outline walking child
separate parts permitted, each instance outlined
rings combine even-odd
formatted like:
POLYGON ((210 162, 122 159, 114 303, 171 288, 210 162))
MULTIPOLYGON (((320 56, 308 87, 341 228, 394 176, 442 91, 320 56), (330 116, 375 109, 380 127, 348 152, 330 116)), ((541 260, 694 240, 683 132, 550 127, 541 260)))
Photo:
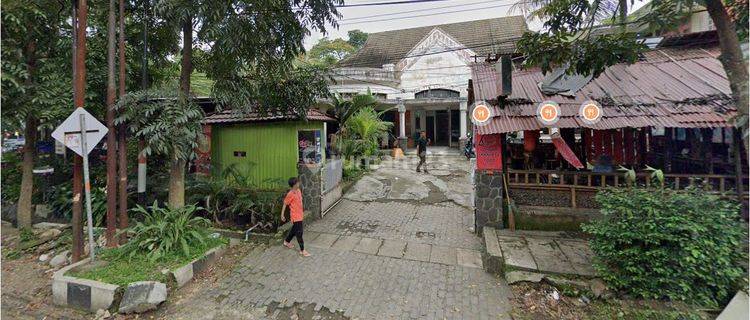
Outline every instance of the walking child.
POLYGON ((307 257, 311 254, 304 249, 303 232, 303 210, 302 195, 298 178, 293 177, 288 180, 288 183, 291 188, 284 198, 281 214, 281 221, 285 222, 286 219, 284 214, 288 206, 290 209, 290 219, 293 224, 283 244, 287 248, 293 249, 294 245, 289 242, 296 236, 297 241, 300 247, 300 255, 307 257))

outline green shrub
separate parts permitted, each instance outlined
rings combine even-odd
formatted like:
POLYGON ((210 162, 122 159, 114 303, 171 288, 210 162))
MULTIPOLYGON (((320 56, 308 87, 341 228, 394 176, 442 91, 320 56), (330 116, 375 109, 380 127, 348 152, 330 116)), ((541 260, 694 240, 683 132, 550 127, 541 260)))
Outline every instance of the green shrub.
POLYGON ((204 218, 193 215, 200 208, 190 205, 179 208, 159 207, 156 200, 153 205, 147 209, 139 206, 131 210, 143 216, 143 220, 127 230, 133 237, 122 247, 120 254, 132 258, 139 254, 146 255, 149 260, 156 261, 171 254, 177 253, 183 256, 189 256, 192 248, 204 246, 210 236, 209 231, 210 221, 204 218))
POLYGON ((743 242, 748 237, 738 221, 739 209, 738 205, 696 189, 691 189, 681 193, 660 189, 629 188, 625 189, 610 189, 599 193, 595 198, 601 206, 603 218, 584 225, 582 229, 592 235, 591 247, 596 256, 595 269, 611 287, 632 295, 645 298, 680 300, 714 307, 727 301, 746 280, 741 262, 747 259, 743 242))
MULTIPOLYGON (((51 193, 49 203, 52 210, 57 216, 69 221, 72 217, 72 193, 71 186, 67 183, 53 187, 51 193)), ((107 208, 106 197, 106 189, 101 187, 93 187, 91 191, 92 217, 94 227, 100 227, 104 226, 104 222, 106 215, 107 208)), ((83 222, 87 220, 85 209, 82 215, 83 222)))
MULTIPOLYGON (((216 174, 208 177, 198 176, 188 182, 187 192, 189 203, 203 203, 203 208, 216 225, 221 225, 221 220, 234 219, 240 216, 247 216, 251 225, 261 222, 264 226, 260 229, 266 229, 269 224, 273 225, 272 230, 278 225, 278 216, 280 205, 285 189, 279 188, 260 188, 252 181, 251 166, 239 167, 233 164, 220 171, 220 175, 216 174)), ((266 180, 266 185, 282 185, 279 181, 266 180)))
POLYGON ((364 107, 349 117, 343 125, 341 132, 341 137, 338 141, 339 145, 337 146, 344 158, 377 156, 379 148, 379 139, 391 129, 392 123, 381 120, 380 115, 373 107, 364 107))

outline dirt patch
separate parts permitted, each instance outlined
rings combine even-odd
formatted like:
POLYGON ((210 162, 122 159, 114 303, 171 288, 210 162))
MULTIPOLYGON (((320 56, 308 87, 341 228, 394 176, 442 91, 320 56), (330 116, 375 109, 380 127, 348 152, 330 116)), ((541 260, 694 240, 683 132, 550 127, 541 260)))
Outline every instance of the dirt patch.
POLYGON ((510 286, 514 294, 512 316, 515 320, 558 319, 674 319, 714 319, 708 314, 692 309, 687 304, 652 300, 636 300, 622 299, 596 300, 584 295, 570 296, 547 283, 530 283, 524 282, 510 286))
POLYGON ((86 313, 72 309, 63 308, 53 305, 51 284, 53 273, 59 268, 52 268, 45 262, 39 261, 39 254, 31 253, 21 253, 14 259, 7 258, 6 253, 15 251, 18 242, 10 239, 18 236, 18 230, 3 223, 2 230, 3 257, 2 262, 2 306, 1 317, 5 319, 85 319, 91 317, 86 313))

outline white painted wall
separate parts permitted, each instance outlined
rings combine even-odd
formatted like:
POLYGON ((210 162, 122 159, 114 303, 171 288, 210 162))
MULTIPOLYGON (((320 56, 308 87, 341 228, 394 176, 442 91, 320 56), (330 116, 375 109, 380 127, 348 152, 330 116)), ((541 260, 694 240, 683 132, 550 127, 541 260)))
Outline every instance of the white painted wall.
MULTIPOLYGON (((401 72, 401 80, 399 88, 405 92, 395 95, 404 99, 414 99, 415 93, 421 91, 429 89, 446 89, 458 91, 461 96, 467 96, 467 87, 468 81, 471 77, 471 71, 466 62, 457 54, 453 52, 444 53, 424 56, 416 58, 409 67, 401 72)), ((444 48, 436 48, 440 51, 444 51, 444 48)))

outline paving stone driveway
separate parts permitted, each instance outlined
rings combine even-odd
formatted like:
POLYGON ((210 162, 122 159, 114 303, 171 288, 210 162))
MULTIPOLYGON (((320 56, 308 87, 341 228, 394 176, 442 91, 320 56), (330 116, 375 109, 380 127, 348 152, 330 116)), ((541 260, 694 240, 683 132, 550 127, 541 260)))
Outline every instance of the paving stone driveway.
POLYGON ((504 280, 491 275, 481 268, 481 239, 472 233, 473 216, 466 204, 471 191, 467 176, 467 161, 453 157, 439 162, 432 158, 431 175, 417 174, 401 163, 386 163, 354 185, 342 201, 321 219, 305 226, 305 238, 313 257, 304 258, 280 245, 257 249, 245 257, 237 269, 214 288, 208 288, 186 301, 182 301, 170 318, 179 319, 353 319, 510 319, 510 291, 504 280), (305 312, 288 312, 304 308, 305 312))

